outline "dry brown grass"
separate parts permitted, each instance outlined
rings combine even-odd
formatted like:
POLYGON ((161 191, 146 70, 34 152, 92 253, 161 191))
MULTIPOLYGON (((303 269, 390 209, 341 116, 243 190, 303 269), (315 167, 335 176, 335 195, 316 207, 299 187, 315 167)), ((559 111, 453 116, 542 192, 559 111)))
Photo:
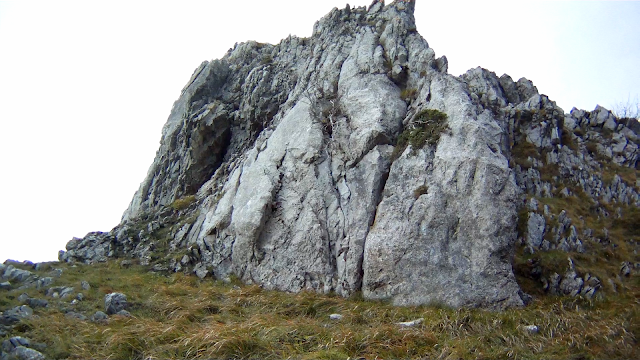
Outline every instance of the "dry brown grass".
MULTIPOLYGON (((49 345, 46 352, 50 358, 87 359, 91 358, 114 359, 246 359, 345 359, 349 358, 382 359, 482 359, 505 358, 538 359, 620 359, 637 358, 638 316, 637 301, 630 292, 598 301, 557 297, 542 297, 526 308, 495 312, 473 309, 452 309, 440 307, 396 307, 384 302, 364 301, 356 296, 352 299, 306 292, 295 294, 264 290, 258 287, 227 284, 179 274, 166 277, 148 273, 138 265, 126 270, 110 262, 94 266, 64 267, 63 281, 75 281, 81 277, 88 279, 93 286, 82 305, 86 315, 101 308, 103 295, 97 282, 104 281, 104 286, 128 294, 133 318, 113 316, 104 324, 67 319, 58 308, 37 311, 37 316, 24 323, 18 334, 49 345), (423 317, 425 322, 414 328, 401 328, 394 323, 423 317), (532 324, 539 326, 540 334, 530 334, 521 327, 532 324), (343 314, 343 320, 333 322, 328 316, 333 313, 343 314)), ((10 304, 18 292, 10 291, 6 299, 10 304)))
POLYGON ((533 158, 537 159, 541 158, 541 154, 540 154, 535 146, 526 140, 522 137, 517 143, 513 145, 511 150, 512 154, 512 158, 515 163, 526 169, 530 168, 532 164, 529 158, 533 158))

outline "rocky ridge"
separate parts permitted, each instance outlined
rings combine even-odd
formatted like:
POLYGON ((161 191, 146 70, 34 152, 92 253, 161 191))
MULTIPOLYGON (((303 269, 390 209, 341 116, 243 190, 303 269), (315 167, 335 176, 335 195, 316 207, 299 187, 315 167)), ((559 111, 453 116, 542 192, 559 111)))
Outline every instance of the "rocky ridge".
POLYGON ((495 308, 524 305, 530 298, 516 281, 531 281, 542 292, 593 297, 607 287, 612 291, 625 286, 624 278, 638 275, 638 152, 638 121, 618 118, 601 106, 590 112, 574 109, 567 114, 526 79, 516 81, 477 67, 458 77, 447 74, 447 58, 438 57, 416 30, 412 1, 396 1, 387 5, 377 1, 369 7, 335 9, 315 24, 312 38, 289 37, 276 45, 249 42, 235 45, 222 59, 202 63, 184 88, 163 129, 161 144, 153 164, 118 226, 106 233, 98 232, 70 241, 60 261, 93 263, 121 257, 123 263, 137 261, 155 271, 188 272, 225 280, 233 277, 271 289, 296 292, 307 289, 349 296, 359 291, 369 299, 391 299, 397 305, 435 304, 495 308), (616 263, 615 275, 592 259, 603 254, 616 263))

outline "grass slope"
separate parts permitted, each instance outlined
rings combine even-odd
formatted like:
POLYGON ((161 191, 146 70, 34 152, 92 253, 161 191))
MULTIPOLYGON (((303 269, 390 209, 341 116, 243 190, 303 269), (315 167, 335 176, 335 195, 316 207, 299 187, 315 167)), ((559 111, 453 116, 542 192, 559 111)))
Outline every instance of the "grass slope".
MULTIPOLYGON (((151 273, 143 266, 124 268, 113 262, 94 265, 51 264, 64 272, 51 286, 68 285, 83 293, 85 300, 75 305, 70 304, 72 297, 61 300, 48 298, 50 307, 35 310, 35 316, 19 324, 13 333, 49 345, 44 354, 53 359, 287 359, 406 359, 623 359, 640 358, 637 344, 640 328, 639 310, 634 292, 628 291, 592 301, 580 298, 539 297, 527 308, 496 312, 473 309, 453 309, 438 307, 396 307, 384 302, 365 301, 357 297, 346 299, 336 296, 311 293, 288 294, 235 283, 228 284, 178 273, 167 276, 151 273), (124 292, 128 297, 132 318, 112 316, 103 324, 64 317, 65 311, 73 310, 89 316, 103 307, 103 296, 112 291, 124 292), (424 317, 424 323, 412 328, 402 328, 395 323, 424 317), (522 327, 533 324, 539 327, 539 333, 529 333, 522 327), (82 279, 88 281, 92 288, 87 291, 79 290, 82 279), (328 319, 333 312, 344 316, 338 321, 328 319)), ((0 310, 18 305, 17 298, 24 290, 0 291, 0 310)), ((27 289, 31 297, 45 298, 45 290, 27 289)), ((51 270, 36 272, 43 277, 51 270)))

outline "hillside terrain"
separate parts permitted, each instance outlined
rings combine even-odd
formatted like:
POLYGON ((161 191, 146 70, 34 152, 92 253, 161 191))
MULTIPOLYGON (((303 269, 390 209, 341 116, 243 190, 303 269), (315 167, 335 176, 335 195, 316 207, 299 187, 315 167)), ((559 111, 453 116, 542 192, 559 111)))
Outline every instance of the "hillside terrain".
POLYGON ((606 108, 564 111, 525 78, 517 80, 477 67, 458 77, 447 74, 447 57, 438 57, 416 30, 413 12, 415 1, 397 1, 386 5, 378 0, 368 7, 335 9, 316 23, 311 38, 289 37, 276 45, 249 42, 235 45, 223 58, 199 65, 172 108, 154 161, 119 224, 109 232, 94 232, 68 242, 57 263, 6 263, 0 269, 0 329, 3 357, 96 358, 430 358, 638 359, 640 276, 640 182, 638 168, 640 123, 634 118, 619 118, 606 108))
POLYGON ((495 312, 478 309, 456 309, 440 306, 397 307, 386 301, 368 301, 359 296, 349 298, 306 291, 296 294, 265 290, 256 285, 245 285, 236 279, 226 283, 197 277, 180 272, 169 275, 150 272, 148 266, 124 264, 111 260, 93 265, 60 263, 31 264, 7 264, 13 268, 32 273, 22 282, 16 282, 13 288, 0 290, 0 308, 10 309, 0 316, 0 331, 3 335, 3 359, 41 359, 45 357, 11 357, 6 354, 26 338, 28 347, 50 359, 373 359, 637 359, 638 313, 637 300, 629 289, 599 300, 566 296, 538 296, 527 307, 495 312), (114 292, 126 295, 126 309, 107 316, 105 296, 114 292), (8 325, 16 312, 24 316, 8 325))

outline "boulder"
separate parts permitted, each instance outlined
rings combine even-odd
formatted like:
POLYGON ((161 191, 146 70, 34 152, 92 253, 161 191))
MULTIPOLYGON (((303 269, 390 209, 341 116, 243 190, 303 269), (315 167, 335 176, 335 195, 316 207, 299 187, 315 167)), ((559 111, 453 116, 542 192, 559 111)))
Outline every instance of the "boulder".
POLYGON ((36 289, 42 289, 47 287, 53 283, 53 278, 51 277, 44 277, 42 278, 41 278, 36 281, 36 289))
POLYGON ((31 298, 30 298, 26 300, 27 305, 32 308, 47 307, 48 305, 48 301, 43 299, 31 298))
POLYGON ((4 340, 2 343, 2 350, 7 353, 11 353, 12 352, 19 346, 29 347, 31 343, 32 342, 28 339, 23 337, 17 336, 4 340))
POLYGON ((109 315, 115 314, 122 310, 126 309, 128 305, 126 295, 119 293, 111 293, 106 295, 104 299, 105 309, 106 314, 109 315))
POLYGON ((6 266, 2 277, 10 281, 18 282, 22 282, 35 275, 29 271, 16 268, 12 265, 6 266))
POLYGON ((33 311, 30 307, 26 305, 21 305, 23 306, 18 306, 4 312, 0 317, 0 325, 4 325, 8 326, 13 325, 17 323, 22 319, 31 317, 33 315, 33 311))
POLYGON ((54 278, 58 278, 62 275, 63 271, 62 269, 54 269, 49 272, 49 275, 54 278))
POLYGON ((96 311, 90 318, 91 321, 96 322, 100 322, 105 321, 108 319, 108 315, 101 311, 96 311))
POLYGON ((499 308, 524 305, 509 261, 515 239, 515 197, 518 191, 501 138, 510 130, 498 117, 473 100, 467 81, 475 88, 488 90, 483 100, 499 106, 540 95, 530 81, 521 78, 517 83, 478 68, 463 79, 447 74, 447 58, 438 58, 425 40, 416 33, 413 2, 395 2, 386 6, 379 2, 371 9, 334 10, 315 25, 311 40, 289 37, 277 47, 250 42, 238 45, 222 59, 200 64, 173 107, 163 131, 160 148, 147 176, 135 194, 118 227, 107 233, 92 233, 70 240, 61 260, 92 263, 117 254, 147 263, 152 240, 148 235, 163 224, 166 208, 192 219, 173 234, 172 247, 190 246, 195 256, 183 265, 200 277, 229 278, 232 274, 245 282, 257 283, 265 288, 296 292, 310 290, 347 296, 361 291, 369 299, 390 299, 398 305, 437 303, 459 306, 499 308), (399 139, 408 139, 413 131, 436 123, 435 129, 425 141, 398 144, 399 139), (362 26, 362 17, 376 26, 362 26), (142 216, 148 216, 146 223, 136 224, 142 216), (509 91, 500 90, 503 82, 509 91))
POLYGON ((81 288, 86 291, 90 290, 91 288, 90 284, 86 281, 82 280, 84 281, 81 281, 81 288))
POLYGON ((88 318, 84 315, 80 313, 72 311, 65 313, 65 317, 72 319, 78 319, 76 320, 86 321, 87 319, 88 318))
POLYGON ((44 360, 46 359, 44 355, 38 351, 33 349, 22 346, 18 346, 11 354, 15 359, 20 360, 44 360))
POLYGON ((72 287, 64 286, 60 286, 58 287, 53 287, 49 288, 46 292, 46 296, 63 299, 70 295, 74 292, 74 288, 72 287))
POLYGON ((124 317, 132 317, 132 315, 126 310, 122 310, 118 311, 115 315, 121 316, 124 317))

